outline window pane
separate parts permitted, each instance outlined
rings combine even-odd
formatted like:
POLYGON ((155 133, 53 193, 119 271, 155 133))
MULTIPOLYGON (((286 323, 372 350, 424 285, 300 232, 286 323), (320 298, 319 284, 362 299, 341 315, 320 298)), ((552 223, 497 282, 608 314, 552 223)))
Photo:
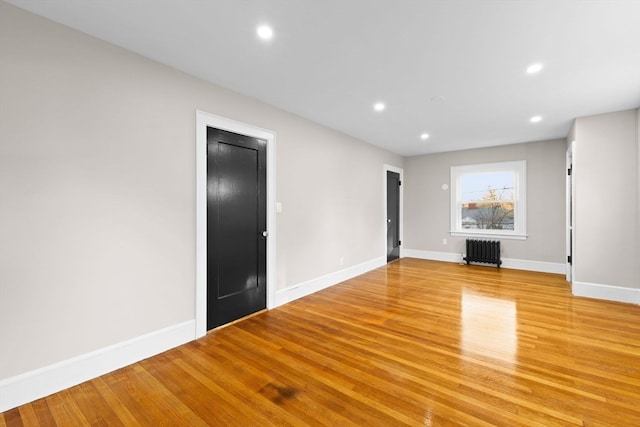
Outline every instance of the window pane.
POLYGON ((514 203, 506 201, 498 201, 494 202, 485 202, 477 203, 471 202, 461 204, 461 225, 463 229, 480 229, 503 230, 514 230, 514 203))
POLYGON ((461 236, 500 236, 506 238, 527 239, 526 216, 526 161, 516 161, 455 166, 451 166, 451 188, 450 225, 452 235, 461 236))
POLYGON ((490 173, 468 174, 461 176, 461 201, 465 202, 485 200, 505 200, 514 201, 515 177, 514 172, 492 172, 490 173))

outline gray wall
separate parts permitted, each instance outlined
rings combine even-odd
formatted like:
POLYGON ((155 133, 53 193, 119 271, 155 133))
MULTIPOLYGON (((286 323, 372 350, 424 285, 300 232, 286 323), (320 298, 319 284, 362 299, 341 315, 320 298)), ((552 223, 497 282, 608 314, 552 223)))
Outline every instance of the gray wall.
POLYGON ((595 284, 635 288, 640 288, 639 265, 640 254, 638 243, 640 239, 638 198, 640 191, 639 171, 638 110, 629 110, 579 118, 574 123, 575 216, 575 281, 595 284))
POLYGON ((281 289, 385 255, 385 231, 383 222, 383 163, 402 166, 402 158, 251 99, 205 82, 0 2, 0 380, 195 318, 195 109, 202 110, 277 132, 277 199, 284 206, 277 218, 277 289, 281 289))
POLYGON ((527 229, 529 237, 525 241, 501 239, 504 257, 520 260, 559 263, 565 263, 565 184, 566 140, 553 140, 488 148, 441 153, 407 158, 405 162, 405 249, 459 254, 464 252, 464 237, 453 237, 449 236, 450 224, 450 189, 442 190, 442 184, 450 185, 450 166, 522 160, 527 160, 527 229), (446 246, 441 242, 447 238, 446 246))

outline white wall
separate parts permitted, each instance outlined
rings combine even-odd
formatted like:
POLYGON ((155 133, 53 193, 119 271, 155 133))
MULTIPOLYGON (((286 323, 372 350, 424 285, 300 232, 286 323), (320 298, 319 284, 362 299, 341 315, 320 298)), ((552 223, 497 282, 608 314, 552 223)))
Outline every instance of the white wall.
POLYGON ((195 319, 195 113, 198 109, 274 131, 277 136, 276 198, 284 208, 277 218, 277 289, 282 289, 385 256, 385 227, 381 220, 384 207, 382 177, 384 163, 402 167, 402 158, 272 107, 205 82, 0 2, 0 352, 0 379, 5 379, 195 319))
POLYGON ((574 292, 582 295, 625 300, 615 296, 616 291, 628 295, 631 302, 640 303, 640 292, 609 289, 612 295, 606 295, 607 286, 640 290, 640 283, 638 267, 640 231, 639 227, 640 215, 639 203, 640 185, 639 174, 638 110, 623 111, 579 118, 575 120, 574 128, 575 231, 575 267, 574 292))
POLYGON ((437 258, 459 260, 464 248, 465 238, 450 236, 450 166, 522 160, 527 160, 527 225, 528 237, 526 241, 501 239, 502 256, 511 260, 528 261, 528 264, 517 263, 518 267, 562 272, 565 258, 565 162, 566 140, 554 140, 434 154, 409 158, 405 162, 405 250, 437 258), (442 184, 447 184, 449 189, 443 191, 442 184), (447 245, 443 244, 443 239, 447 239, 447 245))
MULTIPOLYGON (((504 257, 547 263, 564 263, 564 142, 550 141, 416 157, 407 160, 267 105, 200 80, 0 2, 0 394, 13 379, 49 366, 193 321, 195 313, 195 109, 205 111, 274 131, 277 136, 276 197, 284 209, 277 217, 277 290, 285 290, 309 282, 319 283, 385 256, 383 164, 404 167, 404 249, 459 255, 463 239, 449 237, 449 194, 439 187, 448 182, 450 165, 527 159, 529 177, 529 240, 504 242, 504 257)), ((605 170, 602 176, 617 183, 628 177, 638 183, 638 129, 640 117, 635 111, 635 136, 611 136, 609 120, 627 122, 626 113, 605 120, 589 118, 578 121, 578 139, 588 127, 604 128, 605 134, 580 141, 595 150, 583 169, 599 177, 602 164, 597 161, 601 154, 607 163, 610 150, 622 149, 618 164, 625 171, 605 170)), ((619 277, 581 270, 582 278, 638 288, 638 215, 635 236, 618 231, 605 238, 623 241, 617 254, 628 246, 636 258, 623 254, 624 268, 619 277)), ((602 195, 607 185, 601 184, 589 198, 602 195)), ((621 268, 619 260, 605 268, 610 271, 621 268)), ((634 222, 621 209, 618 217, 634 222)), ((636 212, 640 210, 636 188, 636 212)), ((586 261, 592 254, 580 252, 586 261)))

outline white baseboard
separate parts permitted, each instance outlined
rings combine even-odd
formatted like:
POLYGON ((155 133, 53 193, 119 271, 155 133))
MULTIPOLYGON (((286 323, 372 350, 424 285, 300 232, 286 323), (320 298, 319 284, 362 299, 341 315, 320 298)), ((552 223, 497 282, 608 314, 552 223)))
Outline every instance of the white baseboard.
POLYGON ((276 306, 282 305, 311 294, 332 286, 382 266, 386 264, 386 257, 380 257, 330 274, 277 291, 276 296, 276 306))
POLYGON ((179 324, 110 346, 0 381, 0 413, 57 392, 160 353, 195 339, 195 319, 179 324))
POLYGON ((506 268, 524 270, 538 272, 566 275, 566 264, 560 263, 554 263, 538 261, 524 260, 506 258, 502 258, 503 263, 501 267, 506 268))
POLYGON ((444 252, 428 251, 409 249, 404 249, 404 256, 406 257, 422 259, 437 261, 449 262, 453 262, 457 263, 461 262, 461 256, 460 254, 444 252))
MULTIPOLYGON (((566 274, 566 265, 561 263, 554 263, 537 261, 503 258, 501 268, 516 269, 531 271, 559 274, 566 274)), ((460 254, 445 252, 426 251, 418 250, 406 249, 404 253, 406 257, 448 262, 462 262, 460 254)))
POLYGON ((600 284, 589 283, 585 282, 573 281, 572 286, 572 294, 578 296, 628 303, 640 305, 640 289, 636 289, 623 287, 600 284))

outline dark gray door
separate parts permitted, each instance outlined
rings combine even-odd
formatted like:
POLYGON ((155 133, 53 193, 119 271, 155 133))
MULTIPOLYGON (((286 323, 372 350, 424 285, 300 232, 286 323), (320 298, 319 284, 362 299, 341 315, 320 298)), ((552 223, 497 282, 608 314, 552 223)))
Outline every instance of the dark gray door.
POLYGON ((400 240, 399 241, 400 231, 399 227, 400 213, 400 176, 397 172, 387 171, 387 262, 392 261, 399 258, 400 240))
POLYGON ((207 329, 211 329, 260 310, 266 307, 266 141, 212 128, 207 128, 207 282, 207 329))

